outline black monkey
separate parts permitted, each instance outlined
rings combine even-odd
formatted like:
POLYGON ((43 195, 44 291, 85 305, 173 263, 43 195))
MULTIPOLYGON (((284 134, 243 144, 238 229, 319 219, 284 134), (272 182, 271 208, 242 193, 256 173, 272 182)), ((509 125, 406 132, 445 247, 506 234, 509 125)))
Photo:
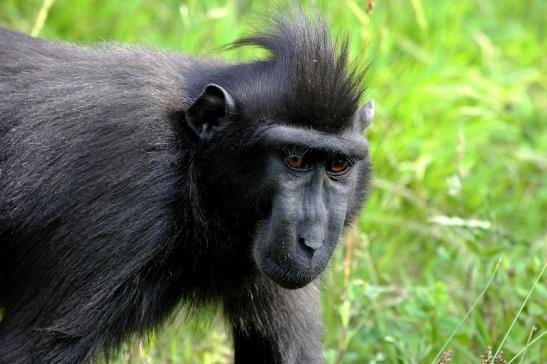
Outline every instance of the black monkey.
POLYGON ((271 58, 248 63, 233 64, 156 51, 109 45, 90 48, 41 40, 0 29, 0 307, 4 308, 0 328, 0 363, 79 363, 114 354, 122 341, 134 334, 144 334, 157 328, 179 303, 194 311, 220 303, 233 332, 236 363, 323 363, 317 278, 326 267, 342 231, 357 215, 365 198, 370 172, 367 141, 360 135, 373 118, 373 103, 357 107, 363 92, 362 74, 347 66, 347 42, 335 45, 323 21, 296 13, 288 18, 277 17, 269 31, 235 41, 234 47, 253 45, 270 50, 271 58))

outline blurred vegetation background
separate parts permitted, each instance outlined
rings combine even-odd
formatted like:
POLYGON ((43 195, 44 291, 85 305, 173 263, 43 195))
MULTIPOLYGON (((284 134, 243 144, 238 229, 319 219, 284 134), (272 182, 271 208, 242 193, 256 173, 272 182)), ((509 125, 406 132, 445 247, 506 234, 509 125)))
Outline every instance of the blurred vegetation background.
MULTIPOLYGON (((368 134, 375 168, 374 189, 357 227, 348 232, 323 280, 323 311, 326 322, 325 351, 329 363, 423 363, 435 361, 441 351, 451 350, 453 363, 481 363, 481 355, 491 345, 493 354, 500 349, 509 363, 547 363, 547 320, 547 275, 541 275, 547 259, 547 52, 546 29, 547 2, 543 0, 389 0, 381 1, 334 0, 314 2, 331 24, 334 34, 349 33, 353 60, 371 63, 367 98, 375 98, 378 114, 368 134)), ((0 5, 0 26, 46 38, 89 44, 107 40, 204 55, 222 56, 234 60, 253 58, 257 50, 233 51, 219 55, 218 47, 252 30, 256 15, 272 5, 265 1, 237 0, 101 1, 91 0, 1 0, 0 5)), ((231 363, 231 339, 220 317, 189 321, 179 312, 150 340, 136 339, 127 345, 117 360, 121 363, 231 363)))

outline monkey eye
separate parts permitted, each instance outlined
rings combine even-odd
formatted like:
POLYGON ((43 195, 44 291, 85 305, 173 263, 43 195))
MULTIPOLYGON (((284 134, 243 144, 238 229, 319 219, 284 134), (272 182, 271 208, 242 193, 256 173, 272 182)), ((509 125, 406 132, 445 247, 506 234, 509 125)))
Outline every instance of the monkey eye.
POLYGON ((342 158, 338 158, 331 161, 328 167, 328 171, 333 174, 341 174, 345 172, 349 168, 350 164, 350 162, 346 159, 342 158))
POLYGON ((290 169, 297 170, 303 170, 310 169, 311 167, 311 162, 309 158, 307 158, 305 154, 300 155, 294 154, 290 154, 285 157, 285 163, 290 169))
POLYGON ((300 169, 304 168, 303 157, 298 155, 289 155, 285 158, 285 162, 288 167, 292 169, 300 169))

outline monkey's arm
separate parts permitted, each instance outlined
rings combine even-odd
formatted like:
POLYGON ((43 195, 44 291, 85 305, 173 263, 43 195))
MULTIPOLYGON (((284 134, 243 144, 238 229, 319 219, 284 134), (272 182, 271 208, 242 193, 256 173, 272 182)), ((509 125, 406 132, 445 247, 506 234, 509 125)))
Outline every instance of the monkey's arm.
POLYGON ((236 364, 245 364, 250 363, 287 364, 306 363, 315 364, 324 363, 322 344, 322 337, 323 327, 319 309, 319 291, 314 284, 295 290, 289 290, 279 287, 275 283, 264 280, 257 280, 234 292, 225 299, 225 309, 233 331, 236 364))

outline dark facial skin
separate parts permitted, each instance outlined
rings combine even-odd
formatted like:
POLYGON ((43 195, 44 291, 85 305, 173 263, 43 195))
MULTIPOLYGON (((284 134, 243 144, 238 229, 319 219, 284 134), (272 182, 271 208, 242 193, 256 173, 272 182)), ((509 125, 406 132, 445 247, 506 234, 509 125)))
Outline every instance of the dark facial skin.
POLYGON ((258 223, 253 244, 253 256, 258 267, 264 274, 283 287, 293 289, 302 287, 314 280, 326 267, 340 237, 344 225, 351 189, 357 178, 356 170, 360 167, 360 161, 366 157, 367 147, 365 140, 360 136, 350 134, 336 136, 316 131, 281 126, 266 130, 263 136, 267 150, 267 168, 263 178, 273 184, 274 188, 270 215, 258 223))

